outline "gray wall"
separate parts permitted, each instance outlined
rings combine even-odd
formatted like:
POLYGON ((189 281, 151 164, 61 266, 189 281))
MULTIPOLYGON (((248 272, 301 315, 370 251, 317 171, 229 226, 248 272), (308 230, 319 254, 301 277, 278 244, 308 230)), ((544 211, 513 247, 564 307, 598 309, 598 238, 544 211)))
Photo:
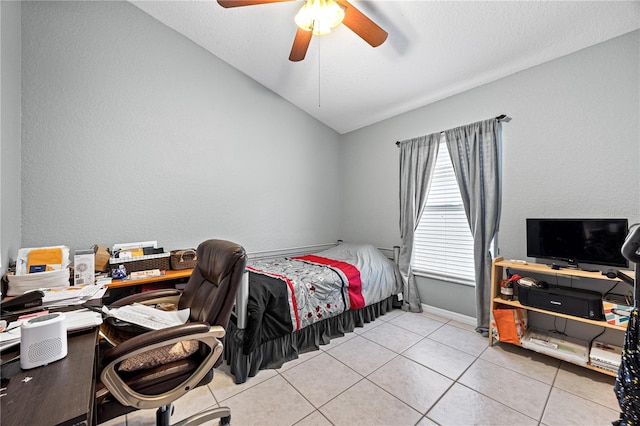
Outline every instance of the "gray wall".
MULTIPOLYGON (((387 245, 399 242, 398 219, 398 154, 395 141, 428 134, 503 114, 513 119, 503 125, 503 206, 500 233, 501 254, 508 259, 526 259, 525 217, 627 217, 631 223, 640 221, 640 142, 639 118, 640 31, 626 35, 524 71, 483 86, 342 136, 341 161, 344 169, 341 232, 344 240, 365 241, 387 245)), ((473 288, 420 278, 419 291, 424 303, 475 317, 473 288)))
POLYGON ((65 244, 76 250, 97 243, 109 246, 119 242, 157 240, 167 250, 194 246, 208 238, 227 238, 241 243, 250 251, 332 242, 338 239, 339 216, 338 195, 340 190, 339 135, 305 113, 127 2, 22 2, 23 135, 22 140, 22 246, 65 244))
MULTIPOLYGON (((640 220, 639 56, 640 32, 635 32, 351 133, 342 137, 183 37, 126 2, 24 2, 22 14, 22 68, 20 72, 20 24, 6 25, 8 4, 15 18, 18 2, 2 3, 2 223, 1 246, 3 263, 21 247, 66 243, 76 250, 90 245, 153 239, 168 249, 192 246, 211 236, 240 241, 251 251, 330 242, 338 238, 389 247, 398 243, 398 154, 395 141, 439 131, 505 113, 513 119, 504 125, 504 180, 500 247, 506 258, 525 258, 524 225, 525 217, 628 217, 632 223, 640 220), (22 94, 22 136, 18 112, 22 94)), ((475 316, 472 288, 421 279, 420 288, 423 303, 475 316)))
POLYGON ((0 180, 0 257, 1 271, 5 270, 9 262, 10 258, 14 258, 21 245, 21 166, 20 156, 21 136, 21 43, 20 2, 14 2, 0 1, 0 180))

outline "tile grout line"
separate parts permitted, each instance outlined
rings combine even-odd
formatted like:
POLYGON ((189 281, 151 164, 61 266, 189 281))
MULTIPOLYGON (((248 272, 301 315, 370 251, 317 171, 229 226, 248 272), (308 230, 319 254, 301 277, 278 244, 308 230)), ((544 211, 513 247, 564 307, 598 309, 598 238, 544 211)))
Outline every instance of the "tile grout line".
MULTIPOLYGON (((458 381, 478 360, 489 363, 513 372, 522 376, 527 377, 531 379, 539 382, 550 387, 549 392, 547 396, 547 402, 551 393, 553 386, 536 379, 529 377, 510 369, 503 367, 499 365, 483 359, 480 357, 491 347, 487 346, 476 358, 462 374, 456 380, 456 382, 470 390, 484 396, 485 397, 502 405, 509 409, 514 411, 526 417, 536 421, 540 423, 545 411, 543 408, 540 419, 536 419, 527 414, 520 411, 482 392, 464 384, 458 381)), ((556 370, 556 376, 559 370, 560 369, 556 370)), ((546 401, 545 403, 545 409, 546 407, 546 401)), ((555 376, 554 379, 555 382, 555 376)))
MULTIPOLYGON (((347 366, 345 366, 354 372, 361 377, 358 381, 341 392, 318 407, 315 406, 296 386, 288 380, 286 378, 280 371, 275 370, 282 378, 288 384, 314 408, 314 412, 317 411, 321 415, 332 425, 335 425, 319 410, 324 406, 340 395, 345 392, 363 379, 362 375, 351 368, 347 366)), ((294 425, 298 423, 313 413, 313 412, 308 414, 308 415, 297 421, 294 425)), ((292 368, 295 368, 307 362, 307 360, 299 364, 292 368)), ((330 356, 332 356, 324 351, 322 352, 330 356)), ((336 361, 340 362, 339 360, 336 361)))
MULTIPOLYGON (((429 421, 434 421, 427 417, 427 414, 450 389, 457 381, 450 378, 437 371, 430 368, 414 360, 403 355, 403 353, 407 351, 429 337, 432 334, 449 322, 441 323, 435 330, 424 336, 413 331, 399 325, 388 323, 422 337, 422 338, 402 351, 398 352, 364 336, 365 332, 359 335, 374 344, 391 351, 395 354, 395 356, 365 376, 363 376, 363 380, 366 380, 386 393, 393 398, 399 401, 412 410, 420 414, 421 416, 416 425, 424 418, 428 418, 429 421), (419 411, 387 390, 369 379, 371 375, 393 361, 399 357, 402 357, 409 361, 427 369, 432 372, 453 381, 451 384, 443 393, 431 406, 424 414, 419 411)), ((326 351, 327 355, 331 356, 339 362, 340 362, 348 368, 360 374, 342 361, 326 351)), ((362 381, 360 380, 336 396, 337 397, 362 381)), ((439 323, 439 321, 428 318, 439 323)))
POLYGON ((562 367, 562 361, 557 368, 554 377, 550 386, 550 389, 544 404, 543 408, 542 413, 539 420, 539 424, 542 424, 542 421, 547 410, 548 404, 551 398, 551 392, 552 394, 554 387, 555 389, 555 384, 560 371, 561 365, 562 367))
MULTIPOLYGON (((570 371, 562 368, 564 364, 570 366, 574 366, 583 367, 564 360, 562 360, 557 370, 556 375, 554 378, 554 384, 553 388, 554 388, 589 402, 611 410, 617 411, 619 407, 614 409, 600 402, 575 393, 569 389, 565 389, 555 386, 555 381, 561 370, 566 371, 570 373, 570 371)), ((612 384, 611 389, 614 393, 612 384)), ((603 374, 601 373, 594 373, 597 374, 603 374)), ((546 410, 546 404, 545 407, 546 410)))
MULTIPOLYGON (((227 400, 243 393, 248 390, 267 382, 273 378, 279 376, 312 406, 314 410, 292 424, 296 425, 316 412, 330 424, 334 424, 319 410, 323 407, 357 385, 366 380, 389 395, 421 415, 417 424, 424 419, 434 421, 428 416, 433 410, 452 389, 457 383, 469 390, 485 397, 513 411, 533 420, 537 420, 538 425, 543 425, 542 420, 547 412, 552 393, 554 389, 562 390, 579 398, 606 408, 613 409, 599 401, 556 387, 564 361, 557 366, 550 384, 541 380, 521 373, 517 370, 503 366, 493 361, 481 358, 490 348, 487 344, 477 356, 434 339, 430 337, 445 325, 449 325, 459 330, 473 332, 466 328, 457 326, 451 323, 453 319, 443 322, 426 317, 440 324, 436 329, 423 336, 403 326, 393 323, 396 318, 400 318, 408 314, 404 312, 384 320, 378 319, 377 324, 360 333, 351 332, 353 336, 334 346, 339 347, 344 344, 359 336, 364 338, 368 341, 390 351, 394 354, 392 358, 380 365, 366 375, 361 374, 326 350, 318 348, 317 355, 303 361, 297 365, 302 365, 315 357, 325 353, 358 375, 357 381, 321 405, 317 407, 290 382, 284 376, 285 371, 280 371, 276 368, 273 376, 252 385, 222 400, 218 400, 212 388, 207 386, 210 393, 216 404, 220 406, 227 400), (479 368, 479 360, 510 371, 549 386, 549 390, 542 408, 539 420, 532 417, 515 409, 496 399, 460 382, 461 378, 473 367, 479 368), (403 400, 397 397, 370 379, 373 374, 395 360, 400 356, 450 380, 451 384, 442 393, 437 400, 431 404, 424 415, 403 400), (404 355, 404 353, 426 339, 474 357, 473 361, 454 379, 428 367, 404 355), (419 340, 399 352, 383 345, 367 337, 367 333, 384 324, 389 324, 411 333, 421 336, 419 340)), ((124 415, 124 425, 134 424, 136 419, 124 415)), ((375 320, 364 325, 373 324, 375 320)), ((567 362, 566 365, 574 365, 567 362)), ((218 372, 224 374, 227 372, 218 372)))
MULTIPOLYGON (((439 398, 435 401, 427 411, 423 417, 428 417, 429 414, 433 409, 455 385, 459 383, 458 381, 471 367, 478 360, 480 356, 484 351, 479 355, 475 359, 465 370, 460 373, 456 379, 451 379, 452 381, 451 385, 447 389, 446 391, 441 394, 439 398)), ((475 392, 477 392, 475 389, 468 388, 475 392)), ((461 386, 465 386, 461 383, 460 384, 461 386)), ((448 376, 444 376, 448 378, 448 376)), ((436 370, 431 370, 434 371, 436 370)))
MULTIPOLYGON (((394 395, 379 386, 367 378, 367 377, 386 365, 398 357, 402 355, 394 350, 370 339, 368 339, 363 336, 367 332, 363 332, 335 346, 340 346, 359 336, 364 338, 370 342, 394 353, 394 356, 371 372, 366 375, 362 374, 331 354, 328 350, 324 350, 323 353, 329 356, 349 369, 358 375, 360 379, 337 394, 319 407, 317 407, 310 401, 290 382, 281 374, 284 380, 288 383, 315 408, 315 411, 317 411, 326 418, 320 410, 323 407, 360 383, 365 380, 375 386, 382 390, 389 395, 403 404, 410 409, 420 414, 422 419, 424 415, 414 408, 394 395)), ((423 340, 427 336, 421 336, 421 339, 417 342, 410 346, 411 347, 423 340)), ((382 324, 387 323, 401 315, 397 315, 382 324)), ((410 330, 397 326, 398 327, 411 332, 410 330)), ((307 361, 303 361, 300 365, 305 363, 307 361)), ((329 423, 333 424, 328 418, 329 423)), ((279 375, 281 373, 277 371, 279 375)))

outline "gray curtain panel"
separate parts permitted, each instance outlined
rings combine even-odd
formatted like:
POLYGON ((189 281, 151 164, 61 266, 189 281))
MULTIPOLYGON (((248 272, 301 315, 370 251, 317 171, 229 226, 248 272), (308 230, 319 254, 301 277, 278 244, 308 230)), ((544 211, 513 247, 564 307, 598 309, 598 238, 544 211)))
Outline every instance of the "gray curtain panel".
POLYGON ((414 138, 400 142, 400 231, 402 239, 398 263, 403 282, 403 310, 414 312, 423 312, 414 276, 411 270, 411 261, 413 249, 414 233, 424 208, 437 156, 440 137, 440 133, 414 138))
POLYGON ((477 331, 486 335, 489 331, 490 281, 491 262, 490 245, 499 227, 501 204, 500 149, 501 126, 499 120, 494 118, 449 130, 445 132, 447 146, 452 160, 454 170, 461 194, 474 242, 476 306, 477 331))

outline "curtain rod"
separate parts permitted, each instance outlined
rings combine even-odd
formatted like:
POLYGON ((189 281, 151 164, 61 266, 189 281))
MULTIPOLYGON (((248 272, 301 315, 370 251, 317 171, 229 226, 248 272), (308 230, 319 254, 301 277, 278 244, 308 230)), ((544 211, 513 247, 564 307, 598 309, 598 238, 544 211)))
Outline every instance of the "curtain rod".
MULTIPOLYGON (((503 121, 503 120, 508 122, 510 120, 505 120, 507 117, 507 115, 503 114, 496 117, 495 118, 499 121, 503 121)), ((399 141, 397 141, 396 144, 396 146, 400 147, 399 146, 401 142, 399 141)), ((444 131, 443 131, 439 133, 444 133, 444 131)))

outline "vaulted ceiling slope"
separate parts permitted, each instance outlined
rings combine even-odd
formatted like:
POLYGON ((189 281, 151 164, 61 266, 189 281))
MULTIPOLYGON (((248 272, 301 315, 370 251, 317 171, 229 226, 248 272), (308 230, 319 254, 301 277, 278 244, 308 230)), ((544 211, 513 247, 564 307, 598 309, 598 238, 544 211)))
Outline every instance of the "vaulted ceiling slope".
POLYGON ((387 41, 374 49, 342 24, 325 36, 313 36, 305 60, 291 63, 288 58, 297 28, 293 19, 302 4, 302 0, 225 9, 214 0, 182 1, 131 1, 134 5, 169 27, 177 31, 341 134, 349 132, 607 40, 640 28, 640 1, 374 1, 350 0, 354 5, 389 33, 387 41))

